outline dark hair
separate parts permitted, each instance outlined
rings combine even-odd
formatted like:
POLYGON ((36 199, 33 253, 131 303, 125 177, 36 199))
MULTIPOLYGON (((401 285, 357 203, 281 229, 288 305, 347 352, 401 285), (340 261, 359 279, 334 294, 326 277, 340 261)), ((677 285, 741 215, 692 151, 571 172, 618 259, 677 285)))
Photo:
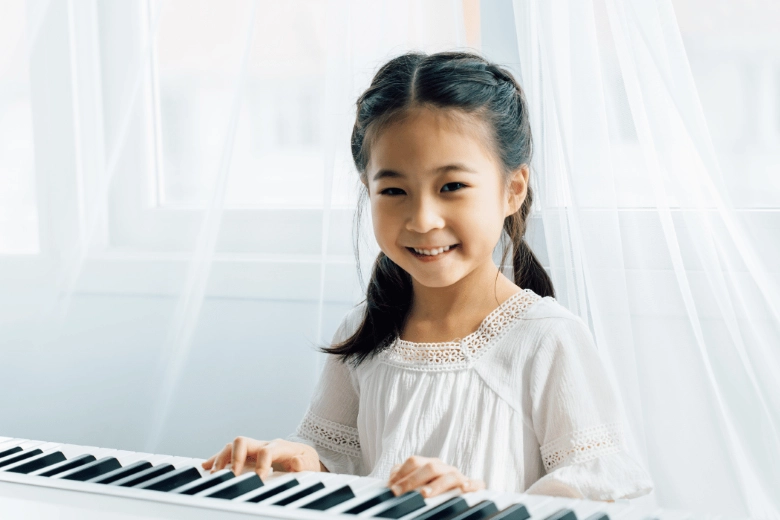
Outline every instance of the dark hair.
MULTIPOLYGON (((532 140, 527 104, 521 87, 508 71, 475 54, 458 52, 445 52, 428 55, 414 52, 398 56, 380 68, 369 87, 357 101, 357 112, 351 140, 352 156, 364 187, 360 194, 355 229, 355 253, 359 254, 359 225, 363 205, 368 195, 366 173, 371 145, 380 131, 411 108, 423 106, 454 109, 480 116, 491 130, 491 139, 503 167, 505 179, 518 168, 531 162, 532 140)), ((402 332, 412 302, 412 281, 410 275, 380 251, 374 264, 371 278, 366 293, 366 311, 361 324, 351 337, 322 351, 342 357, 342 361, 351 361, 355 366, 392 345, 402 332)), ((524 239, 527 219, 532 203, 532 192, 529 185, 525 200, 517 212, 505 218, 503 228, 511 241, 513 252, 514 283, 522 288, 527 288, 542 296, 554 296, 553 284, 524 239)), ((505 247, 501 262, 503 267, 508 251, 505 247)))

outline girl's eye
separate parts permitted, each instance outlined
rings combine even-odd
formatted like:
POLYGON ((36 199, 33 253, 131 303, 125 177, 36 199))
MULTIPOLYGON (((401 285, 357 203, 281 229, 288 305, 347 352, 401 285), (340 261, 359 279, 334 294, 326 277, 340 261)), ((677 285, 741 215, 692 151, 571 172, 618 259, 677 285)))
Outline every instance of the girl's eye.
POLYGON ((445 191, 456 191, 462 187, 465 187, 465 184, 458 182, 452 182, 444 185, 444 186, 442 189, 445 191), (448 186, 454 186, 452 185, 456 185, 460 186, 461 187, 457 188, 455 190, 451 189, 445 190, 448 186))
POLYGON ((381 191, 380 193, 382 194, 391 195, 391 196, 394 195, 400 194, 398 193, 387 193, 391 190, 395 190, 402 193, 404 191, 398 188, 386 188, 386 189, 381 191))

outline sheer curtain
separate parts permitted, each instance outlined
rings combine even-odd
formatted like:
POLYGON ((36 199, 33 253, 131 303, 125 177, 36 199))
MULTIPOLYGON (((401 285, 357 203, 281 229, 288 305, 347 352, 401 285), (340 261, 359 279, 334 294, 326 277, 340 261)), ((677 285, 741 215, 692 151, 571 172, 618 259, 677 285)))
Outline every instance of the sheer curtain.
MULTIPOLYGON (((757 172, 723 169, 708 129, 671 1, 536 2, 516 0, 513 5, 519 72, 529 100, 535 141, 532 182, 539 194, 530 245, 547 260, 560 302, 589 322, 603 357, 621 390, 626 418, 634 433, 632 447, 652 473, 660 506, 775 519, 780 513, 780 350, 780 297, 777 267, 750 227, 775 221, 779 198, 768 211, 749 207, 753 201, 735 197, 741 184, 764 182, 763 190, 777 194, 777 178, 757 172)), ((698 11, 705 20, 728 33, 720 18, 698 11)), ((741 99, 720 99, 723 105, 738 104, 741 99)), ((723 12, 723 7, 706 5, 706 11, 723 12)), ((777 233, 763 237, 777 245, 777 233)))
MULTIPOLYGON (((726 153, 713 142, 670 0, 604 0, 560 2, 450 0, 310 1, 237 0, 193 3, 180 0, 130 2, 6 0, 0 26, 0 195, 0 399, 2 435, 205 458, 238 434, 267 438, 288 436, 303 414, 323 359, 312 347, 327 342, 346 311, 360 299, 377 249, 367 211, 359 240, 363 279, 358 279, 352 247, 352 221, 358 186, 348 147, 355 101, 381 63, 406 50, 478 49, 516 71, 530 103, 535 146, 531 181, 537 195, 527 238, 552 275, 560 302, 587 320, 622 396, 632 450, 652 472, 659 506, 769 519, 778 517, 780 390, 777 211, 780 199, 772 169, 747 159, 772 153, 726 153), (496 43, 500 30, 510 39, 496 43)), ((778 149, 776 117, 755 139, 778 149)), ((754 98, 769 110, 776 91, 767 88, 754 98)), ((710 6, 687 1, 689 23, 710 6)), ((764 84, 777 85, 772 66, 757 69, 764 84)), ((729 70, 715 68, 710 77, 729 86, 729 70)), ((774 11, 757 3, 752 7, 755 21, 774 11)), ((725 122, 741 114, 724 108, 725 122)))

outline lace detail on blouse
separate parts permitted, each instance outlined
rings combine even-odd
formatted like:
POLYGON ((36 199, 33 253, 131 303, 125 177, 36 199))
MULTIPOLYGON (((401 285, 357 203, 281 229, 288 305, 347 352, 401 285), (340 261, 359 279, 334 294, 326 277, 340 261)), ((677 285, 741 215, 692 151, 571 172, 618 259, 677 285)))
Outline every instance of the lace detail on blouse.
POLYGON ((544 445, 540 449, 545 468, 548 472, 565 462, 571 464, 589 461, 604 455, 621 451, 623 442, 622 429, 622 423, 618 422, 584 429, 561 437, 544 445))
POLYGON ((297 431, 297 435, 302 438, 309 440, 323 447, 338 453, 355 457, 361 457, 359 437, 357 428, 347 426, 325 419, 314 414, 309 411, 306 414, 297 431))
POLYGON ((524 289, 509 298, 496 308, 484 319, 477 330, 464 338, 448 342, 432 343, 414 343, 397 338, 391 347, 381 354, 386 363, 405 368, 422 371, 440 371, 466 368, 475 361, 505 334, 511 323, 525 315, 529 307, 542 298, 530 289, 524 289))

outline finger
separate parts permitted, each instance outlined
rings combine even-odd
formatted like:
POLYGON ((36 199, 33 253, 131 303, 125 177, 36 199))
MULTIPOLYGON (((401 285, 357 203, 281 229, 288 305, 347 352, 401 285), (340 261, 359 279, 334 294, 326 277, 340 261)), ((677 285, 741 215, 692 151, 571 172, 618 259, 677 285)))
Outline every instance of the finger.
POLYGON ((230 459, 232 451, 232 443, 228 443, 223 449, 218 456, 212 469, 212 473, 219 470, 224 469, 230 459))
POLYGON ((202 465, 203 469, 208 470, 211 468, 214 463, 215 459, 216 459, 218 454, 211 457, 202 463, 202 465))
POLYGON ((483 480, 476 479, 465 479, 460 487, 463 492, 472 492, 487 488, 483 480))
POLYGON ((261 480, 265 481, 271 468, 274 459, 273 454, 274 442, 272 441, 259 448, 257 452, 256 468, 255 470, 261 480))
POLYGON ((419 468, 402 478, 397 480, 391 489, 397 497, 406 492, 428 484, 432 480, 447 472, 444 468, 451 469, 451 468, 435 461, 429 461, 419 468))
POLYGON ((394 466, 398 469, 390 477, 388 485, 391 486, 407 476, 421 467, 431 459, 415 456, 411 456, 404 461, 404 463, 394 466))
POLYGON ((241 437, 237 437, 233 442, 231 462, 233 471, 236 476, 240 475, 243 468, 247 453, 248 443, 248 439, 241 437))
POLYGON ((460 487, 468 480, 458 472, 452 471, 453 472, 446 473, 434 479, 420 489, 420 492, 424 498, 429 498, 450 490, 460 487))

